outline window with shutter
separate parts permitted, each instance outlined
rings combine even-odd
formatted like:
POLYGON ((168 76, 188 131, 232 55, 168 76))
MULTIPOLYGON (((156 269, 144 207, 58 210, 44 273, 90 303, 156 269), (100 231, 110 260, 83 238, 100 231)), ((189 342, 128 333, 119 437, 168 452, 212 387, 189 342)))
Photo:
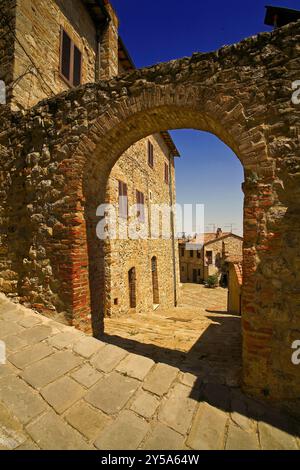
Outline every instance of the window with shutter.
POLYGON ((65 81, 71 86, 77 86, 81 84, 82 68, 82 54, 78 47, 75 45, 67 33, 61 28, 61 40, 60 63, 60 72, 65 81))
POLYGON ((139 221, 139 222, 144 223, 145 221, 145 204, 144 195, 142 192, 138 191, 136 191, 137 209, 137 217, 139 221))
POLYGON ((149 140, 148 143, 148 164, 152 169, 154 166, 154 148, 151 142, 149 140))
POLYGON ((119 181, 119 217, 127 219, 128 217, 128 199, 127 184, 121 181, 119 181))
POLYGON ((168 184, 169 184, 169 166, 166 162, 165 164, 165 183, 168 184))

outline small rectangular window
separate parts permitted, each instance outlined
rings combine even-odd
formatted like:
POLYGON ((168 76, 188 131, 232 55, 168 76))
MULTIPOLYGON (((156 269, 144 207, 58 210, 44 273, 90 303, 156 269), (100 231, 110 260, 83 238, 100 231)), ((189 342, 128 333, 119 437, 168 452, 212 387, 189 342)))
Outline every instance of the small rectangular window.
POLYGON ((154 148, 151 142, 148 139, 148 164, 152 169, 154 166, 154 148))
POLYGON ((165 183, 168 184, 169 184, 169 166, 166 162, 165 165, 165 176, 164 174, 165 179, 165 183))
POLYGON ((181 250, 181 257, 184 257, 185 255, 185 250, 183 247, 181 250))
POLYGON ((191 249, 190 253, 190 257, 193 258, 194 257, 194 253, 191 249))
POLYGON ((61 39, 60 62, 60 73, 69 84, 71 86, 77 86, 81 84, 82 66, 82 54, 78 47, 75 45, 67 33, 61 28, 61 39))
POLYGON ((141 223, 145 222, 145 204, 144 195, 142 192, 138 191, 136 191, 137 209, 137 217, 140 223, 141 221, 141 223))
POLYGON ((127 184, 121 181, 119 181, 119 217, 127 219, 128 215, 128 197, 127 184))
POLYGON ((206 264, 208 265, 212 265, 213 263, 213 252, 211 251, 207 251, 206 254, 206 264))

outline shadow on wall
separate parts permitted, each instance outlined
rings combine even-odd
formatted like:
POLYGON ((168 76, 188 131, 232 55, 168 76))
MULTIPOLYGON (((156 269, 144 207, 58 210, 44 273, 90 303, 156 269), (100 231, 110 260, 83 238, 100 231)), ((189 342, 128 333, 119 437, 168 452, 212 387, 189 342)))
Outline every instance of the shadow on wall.
MULTIPOLYGON (((244 394, 240 387, 240 380, 242 365, 242 356, 241 319, 237 317, 223 317, 216 315, 207 317, 215 322, 207 328, 189 352, 168 349, 151 344, 144 344, 137 341, 116 336, 105 335, 101 339, 108 343, 122 348, 132 353, 150 358, 157 363, 162 363, 179 368, 180 372, 194 374, 197 378, 191 390, 190 397, 199 402, 205 402, 218 409, 232 413, 237 413, 237 419, 247 419, 265 422, 277 428, 296 436, 300 436, 300 424, 288 414, 263 402, 252 398, 244 394)), ((244 426, 251 425, 250 422, 244 421, 244 426)), ((215 312, 220 314, 225 312, 215 312)))

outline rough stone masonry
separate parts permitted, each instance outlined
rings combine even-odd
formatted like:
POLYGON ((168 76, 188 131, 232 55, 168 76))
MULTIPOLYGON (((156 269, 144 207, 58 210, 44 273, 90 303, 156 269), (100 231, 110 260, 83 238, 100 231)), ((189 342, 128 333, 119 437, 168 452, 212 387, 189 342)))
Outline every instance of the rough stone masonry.
POLYGON ((245 170, 244 249, 243 328, 243 354, 244 388, 250 393, 270 399, 294 403, 300 396, 300 369, 291 362, 291 343, 300 336, 300 182, 299 133, 300 106, 292 103, 292 84, 300 76, 300 21, 269 33, 263 33, 213 53, 201 54, 129 73, 111 80, 83 86, 41 102, 27 112, 15 113, 4 107, 0 108, 1 210, 1 249, 0 270, 1 290, 11 296, 16 296, 44 313, 65 312, 71 324, 86 331, 92 323, 95 335, 100 332, 102 320, 99 299, 105 276, 104 254, 106 247, 95 237, 96 209, 105 199, 105 188, 109 173, 121 154, 132 144, 147 135, 173 128, 194 128, 214 133, 237 154, 245 170))

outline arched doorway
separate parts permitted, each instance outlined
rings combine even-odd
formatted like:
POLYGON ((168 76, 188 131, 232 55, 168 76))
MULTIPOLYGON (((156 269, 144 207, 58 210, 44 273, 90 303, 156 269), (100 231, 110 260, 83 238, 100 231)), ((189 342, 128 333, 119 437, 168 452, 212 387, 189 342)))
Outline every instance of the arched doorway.
MULTIPOLYGON (((106 183, 112 167, 125 150, 140 139, 163 130, 190 128, 213 133, 232 149, 243 165, 245 175, 244 192, 244 280, 242 310, 244 387, 253 394, 278 399, 294 399, 299 397, 300 389, 299 368, 291 363, 291 346, 299 331, 299 286, 298 250, 300 243, 300 179, 298 166, 300 106, 292 103, 293 83, 298 80, 297 51, 300 22, 263 34, 209 54, 196 54, 192 57, 135 71, 111 81, 83 86, 42 103, 24 116, 18 116, 18 141, 22 140, 22 162, 34 161, 37 153, 42 156, 39 161, 56 190, 50 192, 48 182, 35 192, 31 188, 40 185, 33 172, 29 184, 28 210, 37 215, 31 228, 33 242, 29 254, 22 255, 29 263, 14 263, 20 272, 19 287, 25 299, 42 308, 59 308, 70 317, 74 326, 83 329, 88 328, 92 321, 95 335, 101 331, 105 274, 104 256, 108 250, 106 242, 97 239, 95 235, 98 222, 97 209, 105 200, 106 183), (51 267, 51 275, 44 270, 45 258, 51 267), (34 282, 38 287, 39 295, 32 295, 34 282)), ((1 135, 1 145, 9 150, 12 130, 1 135)))
POLYGON ((131 309, 135 309, 136 307, 137 302, 136 293, 136 270, 134 267, 130 269, 128 273, 129 293, 129 305, 131 309))
POLYGON ((153 293, 153 304, 154 306, 158 306, 160 301, 159 294, 159 289, 158 274, 157 257, 154 256, 151 260, 152 283, 153 293))

